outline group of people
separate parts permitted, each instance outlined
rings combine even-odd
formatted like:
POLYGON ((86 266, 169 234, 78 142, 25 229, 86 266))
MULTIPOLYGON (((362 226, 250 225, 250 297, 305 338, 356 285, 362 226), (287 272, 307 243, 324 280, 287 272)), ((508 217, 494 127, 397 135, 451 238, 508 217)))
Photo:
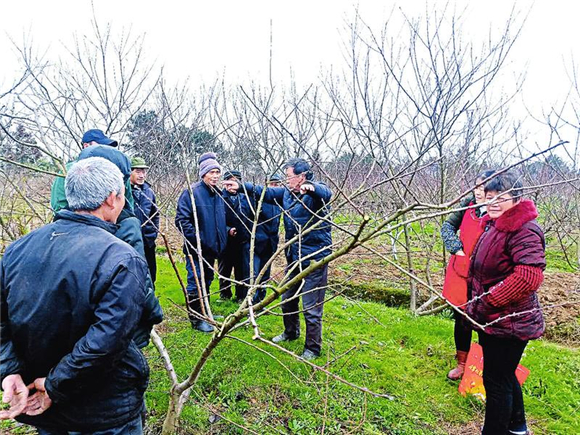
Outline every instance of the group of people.
POLYGON ((543 280, 543 272, 546 266, 544 234, 536 220, 538 213, 533 201, 523 198, 523 185, 514 172, 486 171, 477 176, 473 193, 460 204, 460 210, 449 217, 442 227, 441 233, 446 248, 452 255, 446 272, 443 295, 453 305, 455 321, 454 334, 457 364, 448 374, 448 379, 457 380, 463 376, 468 353, 471 347, 472 331, 477 331, 484 358, 483 379, 486 394, 486 410, 482 435, 527 435, 528 431, 521 388, 515 373, 528 341, 541 337, 545 327, 537 292, 543 280))
MULTIPOLYGON (((153 288, 156 276, 155 243, 159 228, 159 211, 154 193, 146 180, 148 166, 143 158, 130 159, 100 130, 88 130, 82 138, 83 149, 76 161, 67 166, 67 176, 55 179, 51 192, 54 222, 36 230, 8 246, 0 264, 0 369, 3 401, 11 406, 0 412, 0 419, 13 418, 36 427, 40 435, 81 433, 108 434, 142 434, 145 390, 148 382, 148 367, 140 349, 147 345, 152 326, 164 318, 153 288)), ((302 300, 306 329, 303 359, 311 360, 321 355, 322 319, 328 269, 320 260, 330 254, 332 243, 329 210, 332 192, 325 184, 315 180, 310 164, 302 158, 290 159, 284 166, 284 177, 272 175, 264 186, 244 181, 240 171, 223 172, 215 154, 206 152, 199 159, 199 180, 185 190, 178 200, 175 224, 183 237, 187 274, 187 305, 192 328, 207 333, 214 329, 207 305, 216 261, 221 278, 219 290, 221 299, 235 298, 241 303, 260 307, 269 285, 272 257, 278 251, 280 219, 284 224, 286 267, 281 283, 294 281, 282 294, 283 332, 271 339, 275 344, 300 338, 299 296, 302 300), (317 267, 306 274, 301 273, 314 262, 317 267), (222 188, 217 187, 223 174, 222 188)), ((477 331, 484 354, 483 378, 487 396, 483 434, 527 434, 522 392, 514 373, 529 340, 542 336, 544 324, 536 292, 543 279, 545 242, 533 202, 523 198, 522 184, 513 173, 487 171, 478 176, 473 193, 442 227, 443 242, 452 255, 446 274, 443 294, 454 308, 457 365, 447 376, 458 380, 464 372, 473 330, 477 331)))
POLYGON ((8 246, 0 264, 0 288, 1 306, 0 335, 1 349, 0 367, 3 401, 11 406, 0 412, 0 419, 13 418, 34 426, 40 435, 81 433, 108 434, 141 434, 144 411, 144 393, 148 383, 149 369, 141 350, 149 341, 152 326, 162 321, 163 316, 146 262, 140 220, 135 216, 131 188, 131 163, 127 156, 116 149, 117 143, 98 130, 88 130, 82 138, 83 149, 76 161, 68 165, 66 178, 57 178, 52 186, 51 203, 55 211, 54 221, 30 233, 8 246))
MULTIPOLYGON (((210 286, 214 277, 214 265, 217 260, 220 277, 220 299, 232 298, 231 282, 235 283, 235 296, 238 303, 248 299, 248 304, 257 305, 265 298, 267 284, 270 278, 271 260, 277 249, 280 219, 283 218, 286 242, 286 281, 293 279, 313 261, 319 260, 329 254, 331 245, 331 222, 327 219, 332 192, 325 184, 314 180, 310 164, 302 158, 291 159, 284 165, 286 187, 281 186, 282 177, 274 175, 269 178, 267 187, 243 181, 240 171, 231 170, 223 174, 223 190, 217 187, 222 174, 222 168, 214 153, 205 153, 199 159, 199 181, 183 191, 178 201, 175 224, 183 236, 187 273, 187 301, 192 328, 209 333, 215 328, 209 323, 208 309, 210 286), (234 270, 234 281, 230 276, 234 270)), ((320 355, 322 339, 322 321, 323 305, 327 283, 327 264, 322 266, 298 281, 282 294, 284 331, 272 339, 276 343, 298 339, 300 335, 299 308, 299 294, 302 298, 306 330, 305 346, 301 357, 310 361, 320 355)))
MULTIPOLYGON (((0 411, 0 419, 15 419, 36 427, 40 435, 93 433, 98 435, 143 434, 144 395, 150 371, 141 350, 148 343, 153 325, 162 322, 163 314, 154 292, 156 274, 155 243, 159 229, 159 211, 154 193, 146 180, 148 166, 142 157, 131 159, 117 149, 117 143, 99 130, 86 131, 81 141, 83 149, 76 160, 68 164, 66 177, 57 177, 50 192, 55 220, 9 245, 0 263, 0 378, 4 402, 10 407, 0 411)), ((236 299, 248 298, 248 288, 256 288, 250 303, 259 304, 265 297, 271 259, 277 248, 280 217, 285 216, 287 274, 292 277, 309 264, 330 252, 330 222, 326 221, 331 193, 324 184, 314 181, 309 163, 302 159, 293 159, 285 165, 287 187, 280 187, 281 177, 271 177, 268 187, 242 184, 240 172, 231 171, 225 175, 223 191, 217 188, 222 172, 215 155, 208 153, 199 158, 200 181, 189 187, 179 199, 176 224, 183 235, 188 275, 188 305, 193 326, 203 331, 213 329, 204 313, 198 290, 203 284, 208 290, 214 275, 213 264, 216 259, 224 276, 236 270, 236 299), (262 286, 249 287, 250 280, 259 276, 262 286), (265 188, 262 204, 255 201, 265 188), (252 230, 256 213, 259 224, 252 230), (249 244, 255 247, 249 255, 249 244)), ((306 343, 302 358, 311 359, 320 355, 322 331, 321 321, 327 274, 326 266, 296 282, 284 295, 285 331, 272 340, 276 342, 296 339, 300 336, 297 293, 303 293, 306 324, 306 343)), ((220 295, 225 298, 232 296, 228 280, 223 280, 220 295)))

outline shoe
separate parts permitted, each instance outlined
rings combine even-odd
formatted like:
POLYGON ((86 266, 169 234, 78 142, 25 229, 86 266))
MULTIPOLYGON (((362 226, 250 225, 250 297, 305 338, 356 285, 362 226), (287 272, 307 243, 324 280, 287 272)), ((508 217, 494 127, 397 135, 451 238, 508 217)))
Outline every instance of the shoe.
POLYGON ((283 333, 272 338, 272 342, 274 343, 278 343, 287 341, 291 341, 295 340, 300 336, 292 337, 288 336, 284 331, 283 333))
POLYGON ((313 360, 319 357, 319 355, 315 354, 315 353, 308 349, 305 349, 303 353, 299 356, 303 359, 309 361, 313 360))
POLYGON ((468 352, 462 351, 457 351, 456 354, 457 366, 453 369, 447 374, 447 378, 454 381, 462 379, 464 373, 468 352))
POLYGON ((201 332, 208 333, 212 332, 214 331, 214 327, 208 323, 202 320, 192 320, 191 323, 192 328, 201 332))

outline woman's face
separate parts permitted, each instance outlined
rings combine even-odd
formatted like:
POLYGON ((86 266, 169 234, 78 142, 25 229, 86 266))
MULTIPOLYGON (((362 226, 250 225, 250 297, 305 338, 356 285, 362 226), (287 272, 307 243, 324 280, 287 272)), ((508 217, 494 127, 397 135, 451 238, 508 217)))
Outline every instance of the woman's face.
POLYGON ((476 203, 477 204, 479 204, 485 202, 486 200, 484 188, 484 185, 480 184, 483 180, 484 179, 478 178, 476 181, 476 186, 473 191, 476 203))
POLYGON ((514 199, 511 193, 502 193, 495 191, 488 191, 485 195, 485 200, 489 202, 487 208, 487 212, 491 219, 496 219, 503 215, 506 211, 512 208, 517 204, 519 200, 514 199))

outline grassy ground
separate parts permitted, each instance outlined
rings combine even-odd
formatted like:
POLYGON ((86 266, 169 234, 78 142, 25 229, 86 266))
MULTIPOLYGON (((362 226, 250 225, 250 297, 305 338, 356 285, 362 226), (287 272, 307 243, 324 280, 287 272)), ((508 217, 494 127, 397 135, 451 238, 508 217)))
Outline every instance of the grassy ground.
MULTIPOLYGON (((475 433, 483 416, 483 405, 474 399, 461 397, 457 392, 457 384, 445 380, 445 374, 453 366, 452 322, 443 316, 416 318, 403 309, 389 308, 380 304, 336 298, 325 305, 323 358, 318 361, 343 378, 377 392, 395 395, 395 400, 376 398, 353 389, 311 369, 272 348, 254 343, 255 348, 233 340, 226 340, 214 353, 204 369, 185 408, 182 419, 182 433, 245 433, 251 430, 260 433, 377 433, 400 434, 475 433), (278 360, 271 358, 259 349, 271 352, 278 360)), ((524 391, 528 417, 536 433, 562 434, 580 433, 580 360, 578 351, 540 340, 530 343, 521 362, 532 371, 524 386, 524 391)), ((157 290, 167 315, 161 331, 180 378, 184 378, 209 339, 207 335, 192 331, 183 311, 175 304, 182 304, 183 296, 168 262, 160 258, 157 290)), ((150 412, 148 423, 153 432, 160 427, 167 404, 168 380, 155 349, 149 347, 146 352, 152 369, 147 401, 150 412)), ((268 315, 259 319, 262 336, 269 338, 281 331, 282 322, 280 316, 268 315)), ((212 307, 217 314, 228 314, 236 308, 232 302, 218 304, 213 296, 212 307)), ((232 335, 251 342, 252 330, 243 328, 232 335)), ((303 339, 284 345, 293 352, 302 351, 303 339)))

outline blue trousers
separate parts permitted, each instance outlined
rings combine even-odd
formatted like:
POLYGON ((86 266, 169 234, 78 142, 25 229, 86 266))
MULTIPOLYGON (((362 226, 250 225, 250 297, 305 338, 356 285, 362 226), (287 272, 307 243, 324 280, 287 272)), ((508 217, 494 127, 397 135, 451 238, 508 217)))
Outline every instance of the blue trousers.
MULTIPOLYGON (((203 313, 201 306, 201 302, 199 297, 198 286, 196 279, 196 274, 200 284, 201 284, 201 269, 197 255, 194 253, 191 257, 193 260, 193 268, 189 256, 186 256, 187 284, 186 290, 187 290, 189 302, 188 305, 190 309, 198 313, 203 313), (194 272, 194 267, 195 269, 195 275, 194 272)), ((203 265, 205 286, 209 296, 210 287, 214 277, 214 272, 213 265, 216 258, 204 257, 203 265)), ((194 321, 198 319, 190 315, 190 320, 194 321)))

